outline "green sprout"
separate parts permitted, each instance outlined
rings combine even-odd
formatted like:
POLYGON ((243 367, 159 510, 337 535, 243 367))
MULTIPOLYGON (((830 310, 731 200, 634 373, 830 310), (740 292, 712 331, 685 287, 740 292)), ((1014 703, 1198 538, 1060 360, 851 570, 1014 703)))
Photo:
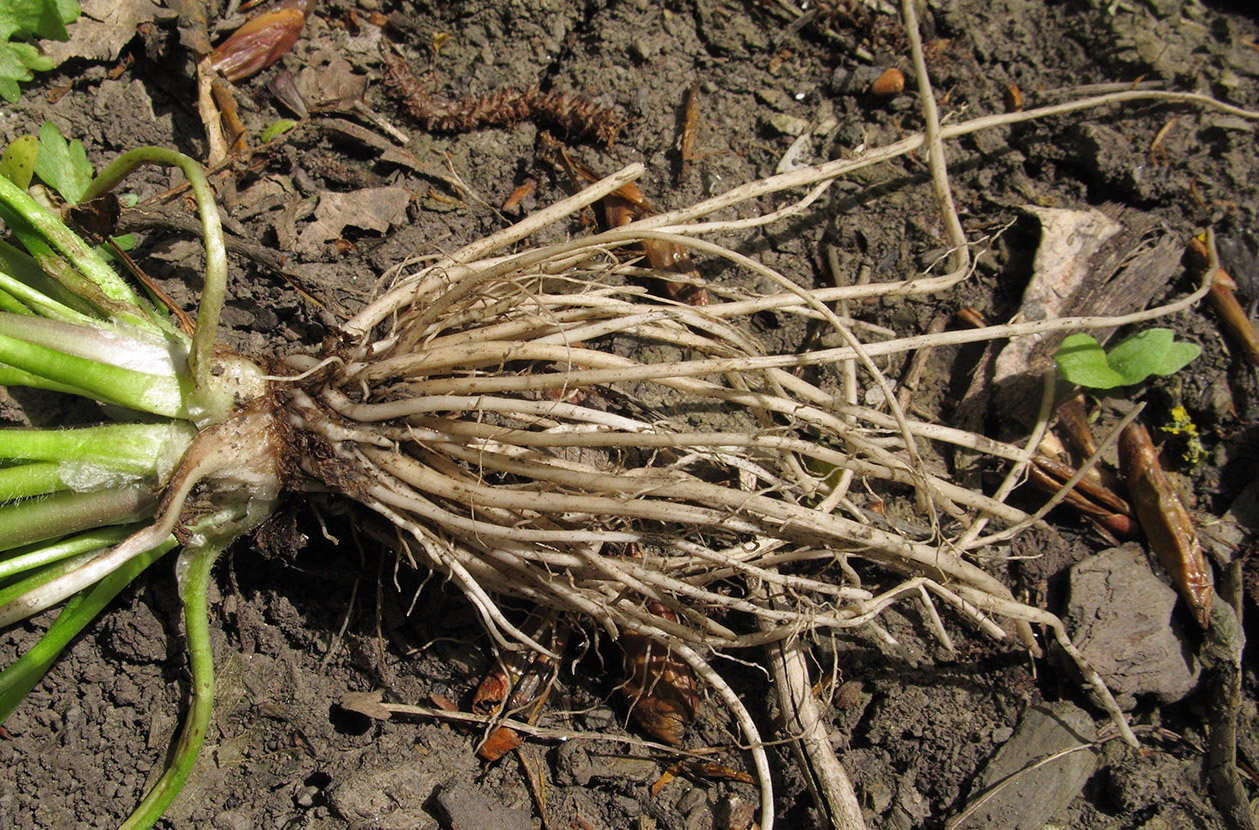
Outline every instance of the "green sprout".
POLYGON ((1165 328, 1152 328, 1140 332, 1120 342, 1108 352, 1091 335, 1079 333, 1068 336, 1061 345, 1055 356, 1060 375, 1069 382, 1087 388, 1103 390, 1139 384, 1152 375, 1163 376, 1172 374, 1183 368, 1200 354, 1202 348, 1192 343, 1174 340, 1173 330, 1165 328))

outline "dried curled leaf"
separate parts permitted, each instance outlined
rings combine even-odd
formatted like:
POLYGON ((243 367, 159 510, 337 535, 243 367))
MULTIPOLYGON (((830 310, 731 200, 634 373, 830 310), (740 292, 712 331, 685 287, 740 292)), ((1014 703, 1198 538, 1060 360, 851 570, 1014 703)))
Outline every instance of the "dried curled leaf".
MULTIPOLYGON (((486 675, 475 692, 471 707, 475 713, 490 715, 524 713, 530 723, 535 722, 548 697, 559 668, 555 660, 544 654, 530 651, 507 652, 486 675)), ((488 761, 495 761, 523 743, 523 737, 509 727, 501 726, 493 730, 477 749, 478 755, 488 761)), ((563 653, 571 632, 569 626, 550 615, 541 615, 531 627, 536 638, 558 653, 563 653)))

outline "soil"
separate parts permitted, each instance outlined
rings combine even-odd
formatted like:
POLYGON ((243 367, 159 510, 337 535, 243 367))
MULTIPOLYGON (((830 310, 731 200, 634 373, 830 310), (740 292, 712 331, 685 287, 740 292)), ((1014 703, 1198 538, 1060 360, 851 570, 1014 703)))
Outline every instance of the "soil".
MULTIPOLYGON (((289 112, 271 89, 285 68, 317 114, 279 143, 238 163, 219 187, 230 233, 254 248, 234 255, 227 340, 252 354, 314 347, 369 296, 385 273, 410 258, 452 250, 582 185, 545 154, 547 129, 585 166, 603 175, 635 160, 648 167, 640 187, 656 209, 675 208, 771 173, 803 131, 803 163, 855 154, 921 128, 900 19, 851 0, 802 4, 724 0, 523 0, 430 2, 320 2, 296 46, 276 67, 237 85, 236 98, 251 139, 289 112), (382 32, 396 43, 422 88, 453 99, 532 87, 586 98, 621 126, 613 147, 542 115, 506 125, 428 132, 390 92, 379 55, 382 32), (688 92, 698 103, 693 159, 683 165, 678 142, 688 92), (889 66, 907 72, 909 92, 874 96, 869 85, 889 66), (351 105, 357 100, 406 135, 408 155, 351 105), (513 209, 499 206, 527 181, 536 185, 513 209)), ((475 757, 478 733, 426 720, 373 721, 338 704, 346 693, 381 690, 387 700, 426 704, 438 696, 465 703, 494 658, 473 613, 453 589, 395 566, 371 519, 338 501, 297 500, 264 530, 269 544, 240 544, 221 563, 213 605, 218 689, 214 722, 195 774, 160 826, 234 828, 539 827, 568 828, 744 828, 755 787, 720 776, 682 775, 652 793, 671 757, 624 744, 535 742, 491 765, 475 757)), ((993 322, 1017 312, 1039 233, 1022 206, 1132 208, 1180 243, 1211 225, 1244 302, 1259 300, 1259 164, 1253 125, 1220 112, 1145 104, 1079 113, 978 134, 948 146, 955 200, 970 237, 997 236, 972 278, 946 296, 865 304, 855 316, 906 334, 924 331, 934 316, 969 307, 993 322)), ((944 651, 917 608, 904 605, 880 619, 899 646, 865 634, 812 644, 819 666, 837 662, 832 735, 872 828, 942 827, 985 787, 982 771, 1035 707, 1048 704, 1087 714, 1084 731, 1106 727, 1106 716, 1059 665, 983 639, 959 620, 945 617, 957 651, 944 651)), ((11 828, 115 827, 139 800, 166 758, 189 690, 174 575, 159 562, 78 639, 4 726, 0 739, 0 811, 11 828)), ((921 11, 934 87, 952 121, 1002 111, 1014 85, 1028 107, 1063 99, 1054 90, 1145 79, 1259 110, 1259 21, 1246 5, 1179 0, 945 0, 921 11)), ((5 142, 51 120, 99 166, 138 143, 174 147, 204 160, 208 150, 195 107, 192 62, 168 19, 145 25, 114 60, 70 60, 34 82, 0 120, 5 142)), ((909 156, 842 181, 803 216, 729 242, 809 286, 830 283, 829 251, 842 278, 901 279, 936 262, 945 243, 922 158, 909 156)), ((1203 750, 1212 715, 1209 684, 1199 680, 1174 696, 1134 695, 1130 717, 1154 737, 1140 754, 1108 740, 1075 785, 1049 780, 1032 801, 1068 786, 1054 826, 1095 829, 1230 826, 1208 792, 1203 750)), ((1255 372, 1203 307, 1168 323, 1205 350, 1191 370, 1147 386, 1152 425, 1182 404, 1197 425, 1207 454, 1198 465, 1168 459, 1204 524, 1223 515, 1255 474, 1259 409, 1255 372)), ((1023 595, 1065 614, 1069 566, 1110 545, 1078 515, 1060 511, 1012 551, 1040 557, 994 564, 1023 595)), ((562 672, 545 723, 579 730, 632 735, 617 687, 616 659, 593 653, 562 672)), ((913 400, 917 415, 1005 434, 1010 420, 1000 409, 961 406, 981 349, 937 351, 913 400)), ((162 215, 123 213, 140 240, 135 255, 181 305, 195 306, 198 243, 169 227, 181 204, 162 215)), ((820 820, 789 749, 774 747, 781 827, 813 827, 820 820)), ((1245 656, 1239 754, 1251 799, 1258 794, 1254 649, 1245 656)), ((706 701, 692 729, 692 743, 731 746, 737 731, 715 701, 706 701)), ((762 670, 723 662, 747 701, 770 700, 762 670)), ((0 637, 5 663, 38 638, 47 616, 0 637)), ((46 419, 45 398, 4 398, 6 418, 46 419)), ((148 172, 127 185, 143 200, 172 186, 179 178, 148 172)), ((1194 660, 1203 638, 1180 607, 1176 639, 1194 660)), ((1179 265, 1153 301, 1192 291, 1192 276, 1179 265)), ((989 488, 988 472, 946 457, 957 473, 989 488)), ((961 826, 1013 827, 1020 821, 990 813, 961 826)), ((1246 612, 1255 619, 1255 559, 1248 559, 1246 612)), ((732 749, 717 759, 740 772, 746 760, 732 749)), ((581 216, 548 234, 586 233, 581 216)), ((752 708, 771 733, 772 706, 752 708)))

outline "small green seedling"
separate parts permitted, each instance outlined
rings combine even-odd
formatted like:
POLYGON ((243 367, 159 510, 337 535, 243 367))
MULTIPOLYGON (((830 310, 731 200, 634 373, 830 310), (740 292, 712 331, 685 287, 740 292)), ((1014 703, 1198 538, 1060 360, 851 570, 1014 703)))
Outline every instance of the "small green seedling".
POLYGON ((42 182, 55 191, 69 204, 78 204, 94 177, 95 171, 87 156, 85 147, 79 139, 67 140, 52 121, 45 121, 41 127, 38 139, 38 151, 34 166, 34 172, 42 182))
POLYGON ((268 143, 294 128, 298 122, 290 119, 281 119, 274 122, 263 131, 260 137, 262 143, 268 143))
POLYGON ((1175 341, 1172 329, 1152 328, 1138 333, 1124 340, 1107 353, 1093 336, 1082 333, 1070 335, 1063 342, 1055 356, 1059 372, 1065 380, 1083 387, 1102 390, 1139 384, 1152 375, 1165 376, 1180 370, 1200 354, 1201 346, 1183 341, 1175 341))

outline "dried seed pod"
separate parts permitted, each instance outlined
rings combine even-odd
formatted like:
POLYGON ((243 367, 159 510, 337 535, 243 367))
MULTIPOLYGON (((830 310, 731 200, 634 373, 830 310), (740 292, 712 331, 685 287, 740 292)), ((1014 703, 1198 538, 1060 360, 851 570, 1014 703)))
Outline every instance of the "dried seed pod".
POLYGON ((869 91, 876 96, 889 97, 897 95, 904 91, 906 82, 904 74, 896 68, 889 68, 873 81, 869 91))
MULTIPOLYGON (((523 713, 530 723, 534 722, 546 701, 558 670, 558 664, 551 658, 536 651, 508 652, 486 675, 475 692, 471 706, 474 712, 490 715, 523 713)), ((570 627, 550 615, 540 615, 532 620, 533 636, 560 654, 565 650, 571 631, 570 627)), ((488 761, 495 761, 523 743, 523 738, 509 727, 501 726, 491 732, 477 749, 477 755, 488 761)))
MULTIPOLYGON (((1209 298, 1219 317, 1221 325, 1233 343, 1252 365, 1259 365, 1259 335, 1246 312, 1234 293, 1238 287, 1235 281, 1223 268, 1217 268, 1212 276, 1209 298)), ((1211 255, 1205 243, 1196 236, 1189 240, 1186 252, 1186 261, 1193 270, 1202 273, 1210 266, 1211 255)))
MULTIPOLYGON (((1129 535, 1132 530, 1130 506, 1110 490, 1085 478, 1065 495, 1064 504, 1073 507, 1093 519, 1103 528, 1115 536, 1122 537, 1129 535)), ((1028 468, 1029 483, 1045 492, 1056 493, 1077 471, 1068 465, 1043 457, 1036 457, 1028 468)))
POLYGON ((1119 449, 1121 470, 1130 493, 1134 509, 1151 547, 1161 564, 1167 571, 1201 627, 1208 628, 1213 595, 1210 572, 1190 515, 1174 491, 1162 468, 1147 430, 1137 422, 1126 426, 1120 436, 1119 449))
MULTIPOLYGON (((545 702, 558 671, 557 662, 544 654, 531 651, 507 652, 499 662, 488 672, 475 692, 471 710, 483 714, 491 714, 524 712, 531 719, 545 702)), ((537 624, 535 637, 541 642, 551 641, 546 644, 557 653, 564 653, 571 631, 568 626, 549 616, 537 624)))
POLYGON ((305 119, 309 117, 309 108, 292 75, 287 69, 280 69, 271 79, 268 83, 268 87, 278 101, 286 107, 300 119, 305 119))
POLYGON ((213 68, 230 81, 235 82, 249 77, 271 66, 295 44, 304 26, 305 19, 314 10, 315 0, 286 0, 248 21, 218 46, 211 54, 213 68))
MULTIPOLYGON (((696 267, 687 250, 674 242, 647 239, 642 242, 642 249, 651 268, 661 273, 673 273, 691 278, 693 283, 661 278, 661 286, 669 299, 695 306, 708 306, 711 301, 706 289, 693 284, 702 281, 696 267)), ((638 187, 632 181, 602 200, 606 225, 611 228, 620 227, 638 219, 651 216, 656 213, 638 187)))
MULTIPOLYGON (((634 630, 623 630, 619 642, 624 653, 627 678, 621 689, 630 702, 632 715, 642 728, 655 737, 670 744, 679 744, 684 736, 686 725, 693 719, 698 706, 696 682, 689 666, 671 655, 666 648, 634 630)), ((677 621, 672 611, 658 602, 649 602, 648 607, 652 613, 665 619, 677 621)))
POLYGON ((506 212, 512 212, 517 210, 521 201, 535 192, 537 187, 537 180, 533 178, 528 178, 520 185, 513 190, 513 191, 503 203, 500 209, 506 212))
POLYGON ((516 731, 508 727, 498 727, 485 739, 477 750, 477 754, 485 760, 491 762, 499 760, 502 756, 522 745, 525 740, 516 731))
POLYGON ((1020 88, 1014 84, 1007 85, 1004 95, 1004 99, 1006 110, 1010 112, 1022 111, 1024 107, 1023 97, 1020 88))

